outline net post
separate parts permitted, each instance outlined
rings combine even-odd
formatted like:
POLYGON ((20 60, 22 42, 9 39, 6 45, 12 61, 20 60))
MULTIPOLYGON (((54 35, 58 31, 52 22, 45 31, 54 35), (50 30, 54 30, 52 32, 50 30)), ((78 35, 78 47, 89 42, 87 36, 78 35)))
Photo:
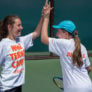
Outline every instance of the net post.
MULTIPOLYGON (((50 2, 51 7, 53 7, 52 11, 51 9, 50 18, 50 37, 54 37, 54 34, 52 26, 54 23, 54 0, 49 0, 50 2)), ((50 52, 50 56, 53 56, 53 53, 50 52)))

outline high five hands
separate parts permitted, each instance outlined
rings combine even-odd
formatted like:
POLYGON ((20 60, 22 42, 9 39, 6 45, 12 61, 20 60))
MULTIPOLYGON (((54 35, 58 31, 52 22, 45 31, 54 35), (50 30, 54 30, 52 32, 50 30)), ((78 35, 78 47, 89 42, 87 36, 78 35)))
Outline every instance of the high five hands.
POLYGON ((50 6, 50 2, 47 1, 49 0, 46 0, 45 4, 42 10, 42 16, 45 18, 49 18, 50 12, 50 11, 54 8, 50 6))

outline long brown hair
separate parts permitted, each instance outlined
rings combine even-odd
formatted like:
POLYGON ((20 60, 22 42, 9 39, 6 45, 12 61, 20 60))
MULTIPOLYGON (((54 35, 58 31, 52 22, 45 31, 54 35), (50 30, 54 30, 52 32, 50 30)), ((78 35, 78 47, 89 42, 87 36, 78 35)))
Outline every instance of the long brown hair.
POLYGON ((72 56, 73 64, 79 66, 77 67, 81 67, 83 64, 82 56, 81 52, 81 48, 80 39, 79 39, 77 30, 75 30, 74 33, 74 38, 75 44, 75 48, 72 56))
POLYGON ((2 38, 6 38, 8 34, 8 25, 9 23, 12 27, 13 26, 15 22, 15 19, 19 18, 20 19, 18 16, 14 15, 8 15, 10 16, 6 16, 3 20, 0 21, 0 40, 2 40, 2 38))

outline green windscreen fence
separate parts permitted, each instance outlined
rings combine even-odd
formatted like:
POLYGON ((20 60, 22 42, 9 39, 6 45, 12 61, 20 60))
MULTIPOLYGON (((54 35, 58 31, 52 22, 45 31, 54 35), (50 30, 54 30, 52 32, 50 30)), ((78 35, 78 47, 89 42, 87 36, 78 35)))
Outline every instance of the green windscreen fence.
MULTIPOLYGON (((77 27, 77 29, 79 32, 79 36, 81 40, 82 43, 86 46, 88 50, 92 50, 92 28, 91 30, 92 24, 92 0, 54 0, 54 24, 56 24, 61 21, 64 20, 70 20, 74 21, 77 27)), ((41 15, 42 8, 45 2, 45 0, 0 0, 0 20, 6 16, 12 14, 18 15, 21 18, 23 27, 22 35, 25 35, 29 33, 34 31, 40 19, 41 15)), ((48 51, 48 47, 45 45, 41 43, 40 38, 40 37, 34 41, 34 46, 27 51, 31 51, 30 50, 33 52, 39 52, 48 51)), ((56 32, 57 31, 54 31, 54 35, 56 32)))

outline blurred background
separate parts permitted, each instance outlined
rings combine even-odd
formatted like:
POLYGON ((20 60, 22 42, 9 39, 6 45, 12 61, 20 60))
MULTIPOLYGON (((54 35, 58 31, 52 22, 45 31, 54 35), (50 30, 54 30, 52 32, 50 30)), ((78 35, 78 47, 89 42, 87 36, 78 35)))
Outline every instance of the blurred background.
MULTIPOLYGON (((75 25, 76 23, 77 29, 79 32, 79 36, 81 40, 82 43, 86 46, 88 50, 91 50, 92 48, 92 27, 91 29, 92 25, 92 0, 54 0, 54 24, 56 24, 63 20, 70 20, 74 21, 75 25)), ((34 31, 40 19, 41 15, 42 7, 44 6, 45 2, 45 0, 0 0, 0 20, 2 19, 6 16, 12 14, 18 15, 21 18, 23 27, 24 28, 22 34, 23 35, 25 35, 29 33, 34 31)), ((48 50, 47 46, 41 43, 40 38, 38 38, 38 40, 37 38, 35 42, 34 40, 34 46, 30 49, 28 51, 32 50, 30 51, 34 52, 41 51, 43 52, 48 50), (45 49, 42 49, 43 48, 45 49)), ((54 31, 54 36, 56 32, 57 31, 54 31)))

